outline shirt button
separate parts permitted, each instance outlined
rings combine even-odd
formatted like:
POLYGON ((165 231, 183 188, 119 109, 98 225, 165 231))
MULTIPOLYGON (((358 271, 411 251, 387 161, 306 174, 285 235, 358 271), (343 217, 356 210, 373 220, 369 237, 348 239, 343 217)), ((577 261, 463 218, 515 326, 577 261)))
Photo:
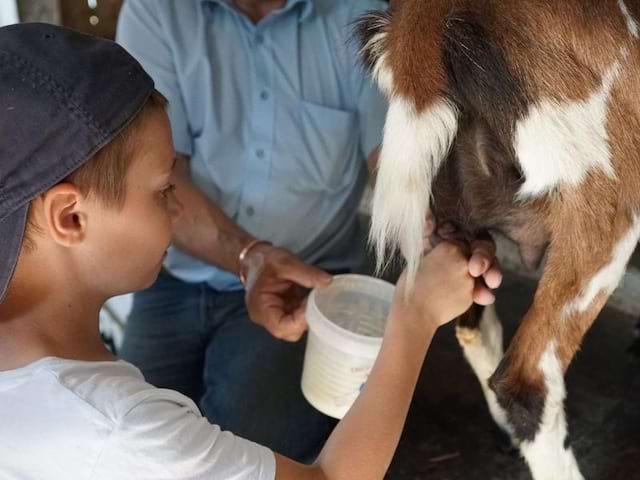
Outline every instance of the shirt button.
POLYGON ((247 216, 252 217, 254 215, 255 211, 253 207, 252 206, 248 206, 245 211, 247 215, 247 216))
POLYGON ((264 36, 261 34, 257 34, 255 38, 255 43, 258 45, 262 45, 264 42, 264 36))
POLYGON ((258 149, 256 152, 256 156, 259 158, 264 158, 265 154, 264 150, 262 149, 258 149))
POLYGON ((269 93, 267 91, 263 90, 260 94, 260 98, 263 100, 267 100, 269 97, 269 93))

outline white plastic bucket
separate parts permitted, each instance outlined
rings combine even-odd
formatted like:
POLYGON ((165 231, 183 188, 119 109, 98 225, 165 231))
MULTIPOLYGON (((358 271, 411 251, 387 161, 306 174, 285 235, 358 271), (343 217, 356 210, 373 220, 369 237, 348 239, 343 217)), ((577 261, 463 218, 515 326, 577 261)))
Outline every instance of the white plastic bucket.
POLYGON ((313 290, 309 297, 306 312, 309 328, 301 386, 304 396, 315 408, 329 416, 340 419, 346 414, 366 382, 381 347, 385 324, 394 294, 394 286, 382 280, 360 275, 349 274, 336 276, 328 287, 313 290))

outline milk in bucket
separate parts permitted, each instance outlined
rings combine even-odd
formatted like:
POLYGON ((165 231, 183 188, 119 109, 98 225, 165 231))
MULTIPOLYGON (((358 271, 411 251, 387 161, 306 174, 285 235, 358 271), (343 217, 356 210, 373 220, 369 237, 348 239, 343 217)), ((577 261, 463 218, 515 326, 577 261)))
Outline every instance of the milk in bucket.
POLYGON ((328 287, 313 290, 308 300, 306 313, 309 328, 302 379, 302 390, 305 397, 314 407, 325 414, 340 419, 346 414, 366 382, 381 346, 385 323, 393 299, 394 285, 372 277, 350 274, 336 276, 328 287))

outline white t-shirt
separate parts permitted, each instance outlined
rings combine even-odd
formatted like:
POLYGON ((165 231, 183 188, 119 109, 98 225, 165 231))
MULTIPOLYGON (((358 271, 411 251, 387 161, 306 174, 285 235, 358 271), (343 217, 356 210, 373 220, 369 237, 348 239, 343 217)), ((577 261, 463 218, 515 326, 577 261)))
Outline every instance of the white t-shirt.
POLYGON ((174 391, 156 388, 146 383, 138 369, 125 362, 90 362, 45 358, 26 367, 0 373, 0 479, 74 480, 78 479, 113 480, 159 480, 163 479, 216 480, 273 480, 275 476, 275 458, 270 450, 221 430, 204 419, 195 404, 188 398, 174 391))

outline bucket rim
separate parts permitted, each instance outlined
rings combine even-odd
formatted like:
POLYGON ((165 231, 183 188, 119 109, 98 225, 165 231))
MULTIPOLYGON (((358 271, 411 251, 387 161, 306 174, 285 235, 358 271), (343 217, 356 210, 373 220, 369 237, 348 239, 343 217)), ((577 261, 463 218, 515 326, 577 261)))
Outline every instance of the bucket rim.
MULTIPOLYGON (((373 284, 388 290, 390 302, 392 301, 395 285, 380 278, 359 274, 341 274, 333 277, 333 281, 329 286, 313 289, 307 303, 307 319, 310 331, 329 343, 335 348, 350 353, 355 353, 354 349, 364 356, 376 356, 383 341, 383 336, 375 337, 356 333, 338 325, 324 315, 316 303, 316 296, 337 283, 342 283, 350 281, 373 284)), ((383 321, 386 325, 387 318, 383 321)))

